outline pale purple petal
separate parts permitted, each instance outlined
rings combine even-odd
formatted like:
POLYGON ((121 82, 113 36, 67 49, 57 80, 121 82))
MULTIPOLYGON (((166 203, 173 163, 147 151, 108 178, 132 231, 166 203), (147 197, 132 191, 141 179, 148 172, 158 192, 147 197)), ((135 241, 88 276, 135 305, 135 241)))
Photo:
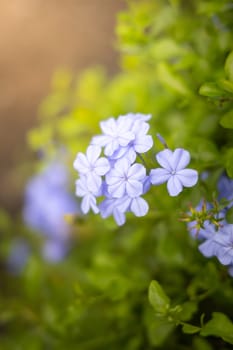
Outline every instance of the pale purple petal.
POLYGON ((133 199, 131 205, 131 211, 136 215, 134 216, 140 217, 146 215, 149 209, 148 203, 142 198, 140 197, 133 199))
POLYGON ((87 156, 87 160, 88 160, 90 164, 94 164, 100 155, 101 151, 101 147, 97 145, 90 145, 87 149, 87 153, 86 151, 87 156))
POLYGON ((103 157, 102 157, 98 159, 95 164, 95 173, 98 175, 105 175, 110 169, 110 165, 107 159, 103 157))
POLYGON ((128 174, 128 178, 132 178, 136 180, 137 178, 137 180, 141 180, 145 178, 146 174, 146 170, 144 166, 140 164, 136 163, 132 165, 129 169, 128 174))
POLYGON ((126 221, 125 214, 121 212, 117 209, 114 209, 113 214, 113 216, 116 222, 119 226, 122 226, 125 222, 126 221))
POLYGON ((112 195, 112 197, 117 198, 121 198, 125 193, 125 186, 126 186, 125 182, 122 181, 116 184, 112 185, 111 184, 108 188, 108 192, 109 190, 110 195, 112 195))
POLYGON ((106 146, 104 152, 106 156, 112 156, 112 154, 116 151, 119 146, 119 143, 117 139, 111 139, 111 140, 106 146))
POLYGON ((150 173, 150 180, 153 185, 158 185, 162 184, 168 180, 171 176, 170 172, 167 170, 162 168, 158 168, 156 169, 152 169, 150 173))
POLYGON ((146 176, 143 182, 143 194, 147 193, 150 189, 151 187, 151 183, 150 176, 146 176))
POLYGON ((216 255, 219 261, 224 265, 228 265, 233 264, 233 247, 220 247, 216 253, 216 255))
POLYGON ((106 173, 105 179, 107 184, 110 185, 114 185, 119 183, 122 182, 122 175, 115 169, 111 170, 107 175, 106 173))
POLYGON ((87 196, 84 196, 82 201, 81 204, 81 209, 84 214, 87 214, 89 212, 90 208, 90 195, 85 195, 87 196))
POLYGON ((91 143, 93 145, 98 145, 102 147, 106 146, 110 141, 111 143, 112 138, 110 136, 106 135, 98 135, 94 137, 93 136, 91 143))
POLYGON ((134 137, 135 137, 133 133, 129 131, 130 132, 125 132, 121 135, 119 135, 118 140, 120 145, 123 146, 127 146, 130 142, 130 141, 134 139, 134 137))
POLYGON ((210 240, 207 240, 198 247, 199 251, 206 257, 210 257, 215 256, 216 252, 216 250, 218 246, 214 241, 213 239, 208 239, 210 240))
POLYGON ((90 206, 92 210, 95 214, 98 214, 99 213, 99 209, 97 205, 96 204, 96 198, 93 196, 91 196, 90 199, 90 206))
POLYGON ((142 194, 143 190, 143 185, 142 183, 138 181, 133 179, 129 179, 127 183, 126 184, 126 190, 127 194, 131 197, 136 197, 142 194))
POLYGON ((176 175, 179 179, 181 182, 183 186, 187 187, 191 187, 195 185, 197 183, 198 179, 198 172, 196 170, 190 169, 182 169, 184 170, 179 170, 176 174, 176 175))
POLYGON ((178 178, 178 177, 173 175, 172 177, 171 175, 167 183, 167 188, 170 195, 171 196, 177 196, 182 190, 182 185, 178 178))
POLYGON ((171 165, 170 160, 172 156, 173 152, 171 150, 167 149, 164 150, 160 152, 156 155, 156 158, 159 164, 164 168, 170 171, 172 171, 173 170, 171 165))
POLYGON ((118 160, 115 165, 114 168, 119 170, 117 171, 119 171, 122 175, 124 175, 128 174, 130 168, 130 164, 127 158, 123 158, 123 159, 118 160))
POLYGON ((172 169, 177 171, 183 169, 189 164, 190 160, 190 153, 184 149, 178 148, 173 152, 171 159, 170 158, 170 163, 172 167, 172 169))
POLYGON ((73 165, 75 169, 81 173, 82 174, 86 174, 89 170, 89 163, 86 157, 83 153, 80 152, 78 153, 73 165))
POLYGON ((82 197, 87 194, 88 190, 86 184, 87 183, 83 181, 85 180, 80 179, 76 181, 76 195, 80 197, 82 197))
POLYGON ((94 173, 89 173, 87 176, 87 187, 92 193, 97 195, 97 193, 98 193, 102 183, 101 177, 100 177, 94 173))
POLYGON ((106 121, 101 121, 100 124, 101 129, 104 134, 113 135, 115 133, 116 127, 116 122, 114 118, 110 118, 106 121))
POLYGON ((134 144, 134 148, 137 153, 144 153, 148 151, 148 150, 152 148, 153 144, 153 140, 151 136, 150 135, 146 135, 139 138, 139 137, 135 140, 134 144))
POLYGON ((117 208, 120 212, 124 213, 124 212, 128 211, 129 208, 132 200, 133 199, 127 196, 125 196, 121 198, 117 204, 117 208))

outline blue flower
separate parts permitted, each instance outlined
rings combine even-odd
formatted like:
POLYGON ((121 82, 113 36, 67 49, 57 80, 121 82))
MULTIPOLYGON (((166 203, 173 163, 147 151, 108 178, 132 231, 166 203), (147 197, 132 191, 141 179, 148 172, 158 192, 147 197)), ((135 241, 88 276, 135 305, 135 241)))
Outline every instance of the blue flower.
POLYGON ((163 150, 156 155, 156 158, 158 162, 163 168, 152 169, 150 173, 150 177, 152 185, 159 185, 167 181, 167 188, 170 196, 177 196, 183 189, 183 187, 192 187, 197 183, 198 179, 198 174, 196 170, 190 169, 184 169, 189 164, 190 160, 190 156, 189 152, 183 149, 179 148, 173 152, 168 149, 163 150))
POLYGON ((108 191, 111 196, 115 198, 120 198, 127 194, 130 197, 135 197, 141 195, 143 192, 143 182, 146 176, 146 170, 144 166, 140 164, 136 163, 131 166, 129 160, 124 158, 117 161, 113 169, 110 170, 106 175, 106 183, 108 187, 108 191))
POLYGON ((98 145, 104 148, 104 152, 106 156, 112 156, 115 151, 120 147, 118 146, 123 146, 123 147, 128 145, 130 141, 134 139, 134 133, 130 130, 132 122, 130 118, 124 118, 118 119, 110 118, 106 121, 100 122, 100 126, 103 133, 102 135, 95 136, 92 140, 92 145, 98 145))
POLYGON ((131 211, 135 216, 140 217, 144 216, 148 213, 149 207, 147 202, 140 196, 131 197, 127 196, 124 196, 121 200, 118 206, 118 210, 123 213, 129 211, 131 211))
MULTIPOLYGON (((115 151, 111 157, 113 159, 118 159, 124 157, 128 159, 129 159, 131 164, 136 160, 137 154, 141 154, 146 152, 152 148, 153 144, 153 140, 151 136, 152 135, 147 135, 147 133, 149 129, 149 124, 139 119, 132 119, 131 131, 134 133, 134 139, 128 143, 128 145, 124 147, 120 147, 115 151)), ((126 116, 123 118, 127 118, 127 116, 126 116)))
POLYGON ((215 253, 219 261, 224 265, 232 265, 233 263, 233 224, 225 224, 223 228, 219 230, 218 235, 217 233, 214 237, 214 241, 217 245, 217 248, 215 253))
POLYGON ((233 205, 233 179, 230 179, 227 175, 223 174, 222 174, 218 182, 219 199, 221 200, 223 198, 228 199, 226 200, 231 201, 227 207, 227 209, 231 208, 233 205))
MULTIPOLYGON (((67 187, 68 175, 66 168, 61 163, 51 163, 44 171, 30 180, 26 186, 25 195, 25 201, 23 211, 24 222, 32 229, 44 234, 46 239, 56 241, 62 246, 65 253, 69 244, 69 236, 70 228, 64 217, 66 213, 73 214, 79 212, 78 205, 72 195, 68 193, 67 187)), ((61 260, 65 254, 61 254, 60 256, 61 260)))
POLYGON ((114 218, 116 222, 119 226, 122 226, 125 222, 126 220, 124 212, 120 211, 118 207, 120 205, 121 201, 121 199, 117 198, 112 198, 111 197, 104 199, 100 204, 100 213, 102 218, 106 218, 112 215, 113 215, 114 218))
POLYGON ((233 224, 226 224, 217 231, 209 231, 209 235, 208 239, 199 246, 200 252, 206 257, 211 257, 215 256, 219 260, 222 265, 229 265, 229 274, 233 273, 233 224))
POLYGON ((93 191, 98 191, 102 183, 101 176, 106 174, 110 170, 110 165, 107 159, 103 157, 99 158, 101 151, 101 147, 94 145, 90 145, 87 149, 86 155, 80 152, 78 153, 76 158, 74 162, 74 167, 81 175, 85 175, 87 178, 88 188, 93 191))
POLYGON ((215 229, 214 225, 210 224, 206 224, 205 226, 205 230, 202 231, 202 238, 203 238, 207 239, 202 243, 200 244, 198 248, 201 253, 206 257, 211 257, 215 256, 218 248, 218 245, 215 240, 215 235, 217 235, 218 234, 215 229))

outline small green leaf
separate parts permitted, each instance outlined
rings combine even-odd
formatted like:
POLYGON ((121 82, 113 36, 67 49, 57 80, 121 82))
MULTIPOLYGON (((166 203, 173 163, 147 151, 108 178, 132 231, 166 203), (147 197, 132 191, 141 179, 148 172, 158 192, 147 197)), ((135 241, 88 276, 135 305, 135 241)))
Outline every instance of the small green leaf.
POLYGON ((170 300, 168 296, 166 295, 164 291, 160 285, 157 281, 152 281, 149 287, 149 299, 150 303, 153 307, 156 312, 160 314, 166 314, 169 308, 170 304, 170 300))
POLYGON ((233 129, 233 110, 230 110, 230 111, 226 113, 226 114, 222 116, 220 120, 220 124, 225 128, 228 128, 233 129))
POLYGON ((225 341, 231 344, 233 344, 233 324, 231 321, 225 314, 217 312, 212 313, 212 319, 207 323, 206 323, 202 329, 200 334, 203 336, 215 336, 220 337, 225 341))
POLYGON ((190 324, 184 323, 182 329, 183 332, 187 334, 193 334, 198 333, 201 329, 200 327, 194 326, 190 324))
POLYGON ((209 83, 205 83, 200 87, 199 91, 200 95, 212 98, 216 98, 218 99, 222 98, 225 94, 225 92, 214 82, 207 82, 209 83))
POLYGON ((228 92, 233 93, 233 83, 231 81, 224 79, 222 79, 218 81, 218 86, 228 92))
POLYGON ((172 323, 168 321, 162 317, 155 317, 151 322, 148 327, 148 334, 150 341, 153 346, 158 346, 162 344, 169 336, 175 327, 174 323, 172 323))

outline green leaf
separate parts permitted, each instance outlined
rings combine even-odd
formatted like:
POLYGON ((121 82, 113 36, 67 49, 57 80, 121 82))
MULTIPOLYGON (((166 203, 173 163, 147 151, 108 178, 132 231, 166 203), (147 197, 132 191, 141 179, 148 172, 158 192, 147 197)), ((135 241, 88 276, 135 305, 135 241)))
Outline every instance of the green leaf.
POLYGON ((233 93, 233 83, 231 81, 224 79, 222 79, 218 81, 218 86, 227 92, 232 93, 233 93))
POLYGON ((202 329, 200 334, 203 336, 215 336, 220 337, 225 341, 231 344, 233 344, 233 324, 231 321, 225 314, 217 312, 212 313, 212 319, 207 323, 206 323, 202 329))
POLYGON ((227 222, 233 224, 233 207, 232 207, 227 211, 226 216, 227 222))
POLYGON ((226 114, 222 116, 220 120, 220 124, 225 128, 233 129, 233 110, 230 110, 230 111, 226 113, 226 114))
POLYGON ((233 148, 229 148, 231 149, 228 149, 227 154, 226 152, 225 166, 227 174, 230 178, 233 178, 233 148))
POLYGON ((216 84, 218 83, 212 82, 207 82, 209 83, 205 83, 200 87, 199 92, 200 95, 212 98, 216 98, 219 99, 223 97, 226 93, 216 84))
POLYGON ((198 333, 201 329, 200 327, 194 326, 190 324, 184 323, 182 329, 183 332, 187 334, 193 334, 198 333))
POLYGON ((228 56, 225 63, 225 70, 226 74, 229 79, 229 80, 233 82, 233 51, 231 51, 231 52, 228 56))
POLYGON ((155 318, 151 320, 150 324, 148 326, 148 336, 150 341, 153 346, 158 346, 162 344, 169 336, 172 331, 173 331, 175 327, 174 323, 172 323, 167 320, 163 317, 155 317, 155 318))
POLYGON ((193 315, 197 310, 197 302, 191 301, 187 301, 181 305, 181 310, 178 316, 180 320, 185 321, 190 320, 193 315))
POLYGON ((166 314, 169 308, 170 304, 170 300, 168 296, 165 293, 163 289, 157 281, 152 281, 149 287, 149 301, 150 303, 153 307, 156 312, 160 314, 166 314))

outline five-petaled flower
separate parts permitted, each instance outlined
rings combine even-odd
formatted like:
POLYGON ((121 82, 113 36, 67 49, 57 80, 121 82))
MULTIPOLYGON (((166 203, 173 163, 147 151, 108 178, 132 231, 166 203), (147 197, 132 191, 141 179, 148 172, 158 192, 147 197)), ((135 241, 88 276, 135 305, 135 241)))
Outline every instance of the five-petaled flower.
POLYGON ((166 149, 160 152, 156 156, 158 163, 163 167, 161 168, 152 169, 150 173, 150 177, 152 185, 159 185, 167 181, 167 188, 170 196, 176 196, 182 191, 183 187, 192 187, 197 183, 198 179, 198 174, 196 170, 190 169, 185 169, 190 161, 190 156, 189 152, 181 148, 177 148, 173 153, 170 149, 166 149))
POLYGON ((140 196, 143 192, 143 181, 146 176, 146 170, 144 166, 140 164, 136 163, 131 166, 128 160, 124 158, 117 161, 115 164, 114 168, 110 170, 110 171, 106 176, 106 182, 108 186, 108 191, 111 196, 117 198, 122 198, 125 194, 131 197, 140 196))
POLYGON ((95 192, 98 191, 102 183, 101 176, 106 174, 109 171, 110 167, 108 160, 106 158, 102 157, 99 158, 101 151, 101 147, 92 145, 90 145, 87 149, 86 155, 80 152, 78 153, 76 158, 74 162, 74 168, 79 171, 80 175, 86 175, 87 179, 87 186, 90 190, 95 192))

